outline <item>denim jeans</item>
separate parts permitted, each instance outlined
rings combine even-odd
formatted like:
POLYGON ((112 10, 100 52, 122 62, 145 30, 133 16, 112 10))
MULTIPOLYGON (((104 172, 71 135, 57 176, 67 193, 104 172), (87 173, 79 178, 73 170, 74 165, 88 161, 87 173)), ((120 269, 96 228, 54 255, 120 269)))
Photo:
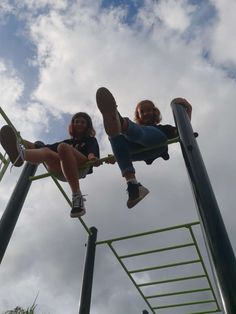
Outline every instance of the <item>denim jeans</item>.
POLYGON ((136 152, 141 149, 160 144, 167 142, 167 136, 161 131, 157 128, 153 126, 145 126, 139 125, 135 123, 128 119, 128 129, 123 133, 109 138, 113 152, 120 169, 123 176, 128 172, 136 173, 132 163, 134 161, 143 161, 151 159, 155 159, 161 156, 164 151, 165 151, 167 146, 165 145, 159 148, 153 149, 143 152, 136 152))

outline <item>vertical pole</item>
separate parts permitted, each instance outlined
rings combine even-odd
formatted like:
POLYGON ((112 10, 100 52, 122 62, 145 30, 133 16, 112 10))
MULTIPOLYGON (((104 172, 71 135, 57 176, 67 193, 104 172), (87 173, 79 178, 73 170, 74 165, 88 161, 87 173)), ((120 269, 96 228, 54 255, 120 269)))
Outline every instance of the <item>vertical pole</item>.
POLYGON ((79 314, 89 314, 90 312, 91 297, 92 291, 93 274, 94 270, 95 254, 96 248, 97 230, 94 226, 90 228, 91 233, 88 238, 87 246, 87 250, 84 268, 84 273, 82 287, 80 302, 79 314))
POLYGON ((0 264, 2 260, 9 242, 13 232, 20 213, 31 184, 31 181, 27 178, 34 175, 37 169, 37 165, 33 165, 28 163, 26 163, 19 179, 9 201, 0 221, 0 264))
POLYGON ((213 273, 215 276, 217 286, 220 294, 223 307, 226 314, 236 314, 236 262, 233 250, 219 209, 217 203, 200 151, 193 133, 192 127, 186 112, 183 107, 172 102, 171 105, 180 138, 182 152, 189 175, 197 205, 198 213, 210 260, 213 265, 213 273))

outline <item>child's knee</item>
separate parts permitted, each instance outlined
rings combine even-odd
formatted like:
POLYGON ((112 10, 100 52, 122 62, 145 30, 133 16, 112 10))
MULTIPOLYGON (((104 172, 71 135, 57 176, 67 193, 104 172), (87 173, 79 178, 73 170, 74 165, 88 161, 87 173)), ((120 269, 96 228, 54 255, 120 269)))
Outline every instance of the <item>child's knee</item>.
POLYGON ((72 147, 66 143, 60 143, 58 146, 57 151, 60 157, 61 156, 62 156, 69 153, 70 152, 72 147))

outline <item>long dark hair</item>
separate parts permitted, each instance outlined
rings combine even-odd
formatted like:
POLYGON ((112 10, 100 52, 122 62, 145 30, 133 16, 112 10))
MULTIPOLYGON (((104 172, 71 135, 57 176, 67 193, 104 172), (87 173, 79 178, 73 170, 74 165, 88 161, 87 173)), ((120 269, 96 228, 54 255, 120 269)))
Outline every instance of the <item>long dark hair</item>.
POLYGON ((96 134, 95 130, 93 126, 91 117, 86 113, 84 112, 79 112, 75 114, 74 114, 72 118, 69 126, 68 129, 69 134, 73 137, 71 138, 75 138, 74 126, 73 125, 75 119, 79 117, 80 117, 86 120, 87 124, 87 128, 85 134, 86 137, 94 137, 96 134))

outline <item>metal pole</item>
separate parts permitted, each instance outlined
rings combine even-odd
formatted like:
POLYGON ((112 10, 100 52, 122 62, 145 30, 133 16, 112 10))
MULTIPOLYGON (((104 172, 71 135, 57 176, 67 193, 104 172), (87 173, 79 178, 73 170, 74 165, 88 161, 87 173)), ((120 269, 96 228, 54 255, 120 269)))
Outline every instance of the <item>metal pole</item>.
POLYGON ((36 173, 37 165, 33 165, 28 163, 26 163, 19 179, 9 201, 0 221, 0 264, 2 260, 9 242, 13 232, 20 213, 31 184, 31 182, 28 178, 36 173))
POLYGON ((217 286, 219 290, 223 307, 226 314, 236 314, 236 262, 233 250, 230 242, 227 233, 211 184, 197 143, 193 133, 192 127, 188 116, 183 106, 178 105, 173 102, 171 104, 176 125, 180 136, 181 148, 192 186, 197 206, 198 213, 210 260, 213 265, 213 273, 215 276, 217 286))
POLYGON ((92 291, 92 287, 93 275, 95 258, 96 244, 97 234, 97 230, 94 226, 90 228, 91 233, 88 238, 87 248, 86 259, 85 258, 84 273, 82 287, 80 302, 79 314, 89 314, 90 312, 91 297, 92 291))

